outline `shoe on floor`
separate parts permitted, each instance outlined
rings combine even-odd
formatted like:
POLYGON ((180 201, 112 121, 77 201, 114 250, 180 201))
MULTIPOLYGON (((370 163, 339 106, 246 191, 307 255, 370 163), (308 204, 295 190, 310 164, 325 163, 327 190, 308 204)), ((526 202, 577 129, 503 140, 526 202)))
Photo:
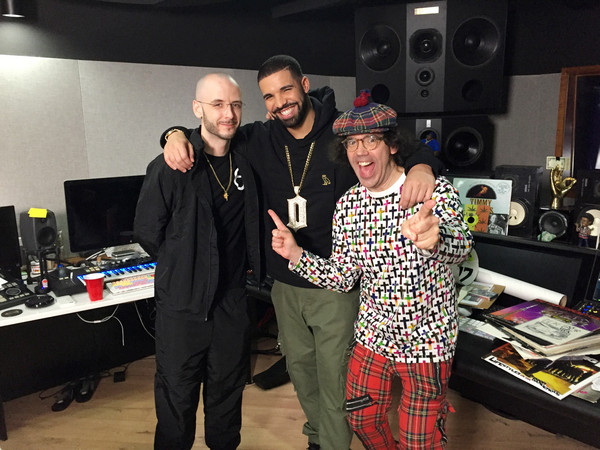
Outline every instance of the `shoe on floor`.
POLYGON ((308 449, 306 450, 320 450, 320 445, 318 444, 313 443, 309 442, 308 445, 308 449))
POLYGON ((90 375, 79 380, 79 388, 75 392, 75 400, 79 403, 83 403, 89 401, 93 395, 98 384, 99 380, 98 375, 90 375))
POLYGON ((52 411, 58 412, 66 409, 72 402, 75 396, 75 392, 79 389, 79 382, 68 382, 64 387, 56 396, 56 402, 51 406, 52 411))

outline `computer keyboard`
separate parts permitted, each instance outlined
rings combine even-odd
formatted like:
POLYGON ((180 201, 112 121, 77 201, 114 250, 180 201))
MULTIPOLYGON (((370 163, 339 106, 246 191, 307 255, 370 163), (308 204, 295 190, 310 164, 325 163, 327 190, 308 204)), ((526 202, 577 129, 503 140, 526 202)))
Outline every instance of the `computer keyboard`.
POLYGON ((146 273, 146 274, 128 277, 112 282, 106 283, 106 287, 112 294, 116 295, 139 290, 149 288, 154 286, 154 273, 146 273))

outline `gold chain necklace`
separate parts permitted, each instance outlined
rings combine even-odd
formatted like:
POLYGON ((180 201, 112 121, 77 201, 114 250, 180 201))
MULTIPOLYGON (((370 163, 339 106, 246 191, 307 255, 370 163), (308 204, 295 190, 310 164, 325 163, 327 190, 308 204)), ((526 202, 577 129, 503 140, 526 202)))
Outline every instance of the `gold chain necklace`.
POLYGON ((233 179, 232 174, 232 161, 231 152, 229 152, 229 181, 227 187, 228 188, 225 188, 219 179, 214 168, 211 163, 206 153, 204 151, 203 153, 219 185, 223 190, 224 192, 223 196, 226 201, 228 201, 228 190, 230 189, 232 182, 233 179))
POLYGON ((301 179, 298 187, 294 183, 294 178, 288 146, 284 146, 288 166, 295 197, 287 200, 288 204, 288 215, 289 221, 287 225, 295 231, 296 231, 307 226, 306 207, 307 200, 299 195, 307 172, 315 145, 315 141, 313 141, 310 146, 309 152, 305 164, 301 179))

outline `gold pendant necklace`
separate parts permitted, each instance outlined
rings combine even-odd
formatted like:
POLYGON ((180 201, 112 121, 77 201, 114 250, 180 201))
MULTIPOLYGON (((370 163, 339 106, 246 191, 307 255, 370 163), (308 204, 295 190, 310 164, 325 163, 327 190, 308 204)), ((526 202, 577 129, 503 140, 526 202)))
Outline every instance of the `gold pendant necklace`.
POLYGON ((230 189, 232 182, 233 179, 232 174, 232 161, 231 152, 229 152, 229 181, 227 187, 228 188, 225 188, 219 179, 214 168, 211 163, 206 153, 203 152, 204 155, 219 185, 223 190, 224 192, 223 196, 226 201, 228 201, 228 190, 230 189))
POLYGON ((288 205, 288 215, 289 221, 287 225, 295 231, 308 226, 307 225, 307 215, 306 208, 307 200, 299 195, 302 187, 309 165, 314 148, 315 142, 313 141, 310 146, 309 152, 305 164, 302 176, 298 186, 294 185, 294 180, 289 150, 287 146, 284 146, 293 189, 296 196, 290 199, 287 199, 288 205))

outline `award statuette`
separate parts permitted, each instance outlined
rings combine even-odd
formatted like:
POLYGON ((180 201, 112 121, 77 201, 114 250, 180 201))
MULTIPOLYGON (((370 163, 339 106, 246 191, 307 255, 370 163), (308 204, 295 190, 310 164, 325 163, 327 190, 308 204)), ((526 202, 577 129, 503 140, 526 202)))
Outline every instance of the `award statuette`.
POLYGON ((550 178, 553 195, 553 201, 552 199, 551 209, 560 209, 562 206, 563 199, 565 195, 576 183, 576 179, 571 177, 562 178, 563 169, 557 164, 551 171, 550 178))

